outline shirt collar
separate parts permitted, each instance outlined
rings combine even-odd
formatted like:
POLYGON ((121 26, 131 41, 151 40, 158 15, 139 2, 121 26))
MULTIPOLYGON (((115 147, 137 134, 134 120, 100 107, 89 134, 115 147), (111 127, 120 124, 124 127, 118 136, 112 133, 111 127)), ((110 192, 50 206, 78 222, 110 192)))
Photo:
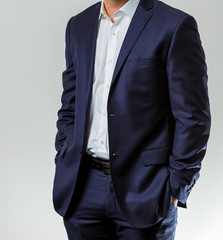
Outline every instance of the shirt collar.
MULTIPOLYGON (((127 15, 131 18, 132 18, 137 7, 140 0, 129 0, 119 9, 114 13, 119 12, 121 12, 127 15)), ((97 19, 100 19, 102 15, 107 15, 107 14, 104 7, 104 0, 101 0, 101 4, 99 18, 97 19)))

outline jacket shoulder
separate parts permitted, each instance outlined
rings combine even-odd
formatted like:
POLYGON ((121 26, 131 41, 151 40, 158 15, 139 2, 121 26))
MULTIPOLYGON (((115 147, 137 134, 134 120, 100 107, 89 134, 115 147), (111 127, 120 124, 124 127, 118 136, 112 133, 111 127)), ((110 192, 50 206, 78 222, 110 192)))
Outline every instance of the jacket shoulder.
POLYGON ((189 13, 180 9, 174 7, 163 2, 158 0, 154 0, 154 13, 156 21, 162 23, 162 26, 172 29, 172 28, 174 29, 181 20, 181 19, 186 18, 194 21, 195 23, 196 21, 196 19, 189 13))
POLYGON ((166 15, 166 16, 170 16, 178 18, 184 15, 191 15, 185 11, 182 10, 174 7, 163 2, 158 0, 154 0, 154 7, 155 11, 158 11, 160 15, 161 14, 166 15))
POLYGON ((97 2, 91 5, 85 9, 75 15, 71 16, 69 20, 68 19, 68 23, 69 21, 71 22, 78 21, 82 22, 82 20, 85 20, 86 22, 86 16, 89 16, 87 15, 93 11, 91 10, 95 10, 95 8, 99 7, 99 6, 101 2, 100 0, 99 2, 97 2))

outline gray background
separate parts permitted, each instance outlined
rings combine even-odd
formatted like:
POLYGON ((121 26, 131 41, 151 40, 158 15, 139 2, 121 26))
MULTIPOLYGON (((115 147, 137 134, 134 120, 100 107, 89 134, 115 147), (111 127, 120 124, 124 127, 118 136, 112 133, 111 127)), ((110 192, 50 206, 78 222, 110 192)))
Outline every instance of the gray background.
MULTIPOLYGON (((65 68, 64 50, 65 46, 65 27, 69 18, 96 2, 88 0, 83 1, 73 0, 61 1, 43 0, 35 1, 29 0, 11 1, 1 0, 0 19, 1 39, 0 49, 1 99, 1 125, 0 129, 1 135, 1 155, 0 182, 1 196, 0 200, 1 206, 0 231, 1 239, 8 240, 47 240, 51 239, 58 240, 67 239, 61 216, 54 211, 52 201, 52 187, 55 167, 54 162, 55 151, 54 144, 56 129, 57 112, 60 106, 60 99, 62 91, 62 72, 65 68)), ((197 21, 202 41, 206 54, 209 78, 209 92, 212 116, 212 126, 206 155, 204 160, 200 178, 193 190, 188 200, 188 210, 179 208, 179 214, 176 240, 200 239, 205 240, 222 240, 222 217, 223 213, 222 202, 223 197, 222 156, 222 132, 223 116, 222 112, 223 100, 222 89, 223 85, 222 76, 222 48, 223 38, 221 21, 223 23, 222 6, 222 0, 205 1, 165 0, 166 3, 183 10, 194 16, 197 21)))

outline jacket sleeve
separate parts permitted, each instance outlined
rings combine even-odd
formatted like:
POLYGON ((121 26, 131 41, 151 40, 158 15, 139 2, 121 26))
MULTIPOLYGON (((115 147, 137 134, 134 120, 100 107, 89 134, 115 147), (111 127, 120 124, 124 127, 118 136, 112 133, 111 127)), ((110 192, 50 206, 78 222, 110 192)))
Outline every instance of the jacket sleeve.
POLYGON ((57 131, 55 141, 55 147, 57 151, 57 153, 54 160, 56 164, 60 152, 64 144, 64 142, 67 136, 69 131, 72 127, 74 125, 75 117, 75 106, 76 74, 73 63, 70 51, 70 40, 69 36, 70 32, 70 25, 72 17, 71 17, 68 22, 66 27, 65 34, 65 53, 66 69, 63 71, 62 76, 62 80, 63 90, 61 98, 61 103, 62 103, 61 107, 58 111, 57 114, 58 118, 56 123, 57 129, 57 131))
POLYGON ((179 199, 178 206, 186 207, 186 201, 192 188, 199 177, 199 172, 201 168, 201 162, 205 155, 210 132, 211 120, 207 83, 208 79, 207 72, 207 68, 205 60, 205 55, 200 38, 196 21, 191 15, 185 14, 179 21, 176 27, 171 41, 167 58, 166 69, 168 79, 169 93, 171 109, 175 122, 175 128, 172 152, 169 158, 169 170, 170 174, 169 181, 172 196, 179 199))

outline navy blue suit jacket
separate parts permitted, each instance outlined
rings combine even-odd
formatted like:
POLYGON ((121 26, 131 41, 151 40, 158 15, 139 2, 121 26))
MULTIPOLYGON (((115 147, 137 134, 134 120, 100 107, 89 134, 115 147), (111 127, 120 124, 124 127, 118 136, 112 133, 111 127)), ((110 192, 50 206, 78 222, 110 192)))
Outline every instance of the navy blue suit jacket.
MULTIPOLYGON (((207 144, 210 132, 211 119, 207 83, 207 67, 205 61, 205 56, 201 42, 196 21, 191 15, 157 0, 141 0, 132 19, 121 49, 114 71, 107 103, 107 115, 109 138, 109 148, 112 180, 119 204, 124 213, 132 224, 139 228, 150 226, 163 218, 171 206, 171 195, 179 200, 178 206, 186 207, 186 202, 192 188, 198 178, 202 160, 206 152, 207 144)), ((81 174, 80 166, 86 148, 93 80, 93 75, 98 19, 101 1, 96 3, 69 19, 66 28, 66 48, 65 52, 66 62, 66 70, 62 73, 63 87, 63 92, 61 97, 62 105, 58 112, 57 129, 55 144, 57 152, 55 159, 56 166, 53 190, 53 201, 55 210, 63 217, 66 213, 77 182, 78 174, 81 174)))

